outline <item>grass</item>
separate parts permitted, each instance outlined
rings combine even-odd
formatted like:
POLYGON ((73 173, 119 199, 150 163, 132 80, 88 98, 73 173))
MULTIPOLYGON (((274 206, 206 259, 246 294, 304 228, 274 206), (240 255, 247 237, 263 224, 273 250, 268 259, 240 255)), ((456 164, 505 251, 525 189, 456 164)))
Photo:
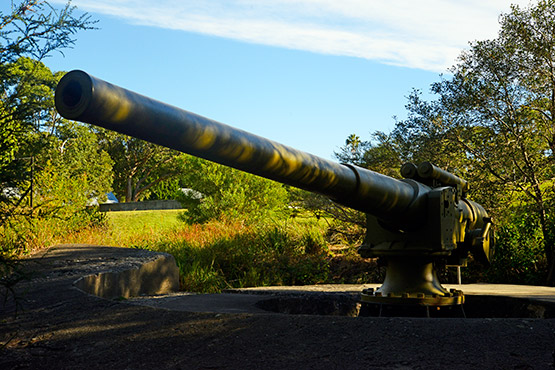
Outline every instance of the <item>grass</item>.
POLYGON ((106 213, 107 219, 110 225, 116 232, 125 233, 132 233, 137 230, 144 231, 150 231, 163 232, 171 230, 184 224, 178 219, 178 215, 184 211, 180 210, 146 210, 144 211, 110 212, 106 213))
POLYGON ((81 243, 99 245, 105 245, 123 247, 141 247, 146 248, 148 246, 166 239, 179 232, 180 227, 185 226, 177 217, 183 210, 147 210, 143 211, 133 211, 107 212, 105 225, 99 228, 92 228, 86 229, 64 236, 63 240, 57 240, 50 243, 81 243))
POLYGON ((143 241, 156 240, 161 236, 173 233, 185 225, 178 219, 178 215, 184 210, 144 210, 146 211, 107 212, 107 220, 112 239, 124 246, 132 246, 138 241, 143 241))
POLYGON ((249 224, 241 221, 229 222, 212 221, 205 224, 187 224, 179 220, 180 210, 108 212, 103 226, 83 229, 77 232, 51 235, 48 228, 41 228, 41 233, 37 237, 36 243, 44 246, 57 244, 72 243, 138 248, 170 253, 174 256, 180 271, 181 285, 183 290, 199 292, 218 292, 223 289, 252 286, 283 285, 298 285, 322 283, 359 283, 372 281, 374 263, 360 259, 352 247, 339 251, 331 250, 326 239, 326 221, 305 215, 284 220, 266 220, 264 224, 249 224))

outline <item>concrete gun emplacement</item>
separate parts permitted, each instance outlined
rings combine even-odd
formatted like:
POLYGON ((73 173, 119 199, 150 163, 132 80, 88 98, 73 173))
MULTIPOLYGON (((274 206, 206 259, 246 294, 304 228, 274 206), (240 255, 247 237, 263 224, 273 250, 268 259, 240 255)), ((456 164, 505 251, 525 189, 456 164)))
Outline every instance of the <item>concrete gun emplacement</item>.
POLYGON ((433 263, 448 260, 452 264, 461 264, 471 252, 475 259, 487 264, 493 253, 493 235, 490 218, 482 206, 466 198, 468 185, 466 181, 427 162, 418 165, 406 164, 401 169, 402 181, 353 165, 336 163, 292 148, 152 99, 111 84, 78 70, 67 73, 56 88, 55 103, 61 116, 99 126, 270 179, 326 196, 340 204, 367 213, 367 228, 365 240, 358 252, 364 257, 379 257, 386 262, 386 275, 382 286, 375 290, 362 291, 362 301, 372 303, 435 306, 451 306, 464 304, 464 295, 458 290, 447 291, 439 281, 433 263))

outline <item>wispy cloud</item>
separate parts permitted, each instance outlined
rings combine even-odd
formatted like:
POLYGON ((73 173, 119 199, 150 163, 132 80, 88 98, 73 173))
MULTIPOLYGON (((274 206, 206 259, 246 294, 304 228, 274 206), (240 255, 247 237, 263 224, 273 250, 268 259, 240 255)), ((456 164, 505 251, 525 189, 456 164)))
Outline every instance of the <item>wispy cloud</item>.
MULTIPOLYGON (((498 29, 498 17, 500 13, 509 11, 509 2, 505 0, 418 0, 392 0, 384 1, 350 0, 157 0, 73 0, 73 4, 82 10, 121 18, 129 23, 205 34, 248 42, 326 54, 359 57, 399 66, 442 72, 454 63, 461 50, 467 46, 469 41, 495 37, 498 29)), ((525 7, 529 0, 511 0, 525 7)), ((65 3, 65 0, 54 0, 53 3, 65 3)))

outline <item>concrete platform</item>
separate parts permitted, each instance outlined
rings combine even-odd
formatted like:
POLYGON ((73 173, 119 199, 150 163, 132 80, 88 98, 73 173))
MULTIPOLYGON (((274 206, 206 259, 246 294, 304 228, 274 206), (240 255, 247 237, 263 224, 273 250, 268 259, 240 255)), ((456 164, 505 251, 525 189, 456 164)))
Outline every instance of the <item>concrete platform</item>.
MULTIPOLYGON (((249 289, 218 295, 196 295, 180 292, 161 295, 122 299, 123 294, 155 294, 140 277, 156 276, 156 272, 142 267, 162 258, 159 254, 142 250, 66 244, 32 256, 21 265, 24 277, 0 303, 0 369, 250 369, 466 369, 553 369, 555 350, 555 319, 509 318, 432 319, 404 317, 358 317, 272 314, 256 306, 258 300, 290 295, 354 295, 362 286, 340 286, 276 287, 249 289), (86 276, 104 276, 109 273, 119 276, 116 281, 134 281, 134 289, 119 289, 116 299, 101 298, 77 288, 75 282, 86 276)), ((466 285, 461 289, 482 294, 505 294, 552 301, 553 288, 480 285, 476 286, 466 285)), ((170 263, 163 263, 169 272, 173 271, 170 263)), ((161 270, 158 276, 167 276, 161 270)))
MULTIPOLYGON (((259 302, 268 299, 268 296, 341 294, 356 295, 366 288, 377 288, 381 284, 327 284, 303 286, 278 286, 231 289, 221 294, 197 294, 185 292, 178 292, 179 284, 179 274, 174 258, 168 254, 136 249, 73 244, 55 246, 48 250, 38 253, 28 260, 36 264, 50 266, 50 270, 43 274, 43 279, 50 279, 68 274, 76 276, 73 286, 85 292, 102 298, 113 299, 127 299, 129 303, 170 310, 192 312, 269 314, 259 307, 259 302)), ((452 285, 446 284, 446 288, 455 288, 463 291, 466 296, 494 296, 525 299, 535 302, 545 302, 555 305, 555 287, 490 284, 472 284, 452 285)))

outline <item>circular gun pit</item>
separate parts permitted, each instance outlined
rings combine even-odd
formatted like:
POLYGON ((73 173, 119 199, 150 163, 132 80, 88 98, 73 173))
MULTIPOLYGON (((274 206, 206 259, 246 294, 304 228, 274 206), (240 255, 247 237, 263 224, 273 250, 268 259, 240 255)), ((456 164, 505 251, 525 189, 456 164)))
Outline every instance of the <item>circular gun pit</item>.
POLYGON ((362 317, 404 317, 461 318, 555 318, 555 304, 551 302, 526 298, 519 298, 499 296, 473 295, 467 295, 465 303, 460 306, 416 306, 361 303, 360 298, 357 294, 311 293, 309 294, 287 295, 279 295, 261 299, 255 304, 259 308, 270 312, 286 314, 319 315, 362 317))

